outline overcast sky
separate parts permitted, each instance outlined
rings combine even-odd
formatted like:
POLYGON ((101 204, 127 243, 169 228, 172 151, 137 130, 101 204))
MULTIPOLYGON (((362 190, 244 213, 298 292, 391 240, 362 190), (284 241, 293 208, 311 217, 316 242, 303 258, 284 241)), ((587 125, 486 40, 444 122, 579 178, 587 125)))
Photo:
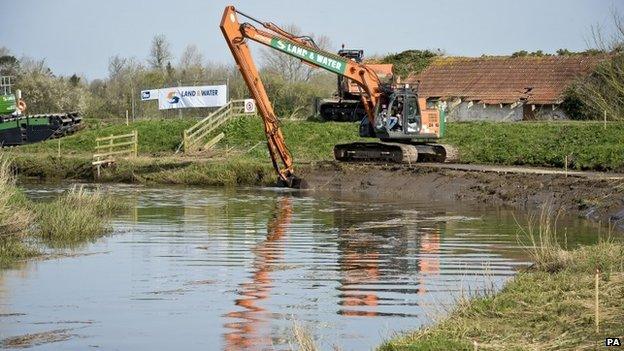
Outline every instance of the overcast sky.
POLYGON ((160 32, 166 35, 177 58, 187 44, 196 44, 208 60, 223 63, 234 63, 218 28, 224 6, 231 3, 250 15, 282 25, 296 23, 304 32, 328 35, 336 49, 343 43, 348 47, 361 48, 370 54, 380 54, 408 49, 441 49, 452 55, 477 56, 484 54, 508 54, 520 50, 553 52, 559 48, 586 50, 591 24, 610 24, 610 9, 615 7, 624 14, 624 0, 402 0, 398 1, 338 0, 289 1, 269 0, 249 0, 233 1, 211 0, 1 0, 0 23, 0 46, 6 46, 17 56, 27 55, 36 58, 44 58, 54 72, 62 74, 82 73, 89 79, 106 77, 109 56, 118 55, 144 60, 148 55, 151 38, 160 32))

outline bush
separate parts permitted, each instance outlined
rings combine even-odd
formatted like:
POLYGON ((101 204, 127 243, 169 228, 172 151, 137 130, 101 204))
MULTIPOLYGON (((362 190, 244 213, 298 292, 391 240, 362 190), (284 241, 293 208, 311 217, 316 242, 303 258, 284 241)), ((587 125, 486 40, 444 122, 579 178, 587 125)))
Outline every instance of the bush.
POLYGON ((279 74, 267 72, 263 72, 263 81, 268 95, 275 112, 278 117, 284 119, 306 119, 314 116, 314 102, 317 97, 331 97, 336 88, 336 77, 328 74, 322 74, 316 75, 309 81, 289 81, 279 74))
POLYGON ((603 120, 605 111, 608 120, 620 120, 624 119, 624 53, 620 53, 612 56, 608 59, 598 65, 590 76, 576 81, 566 92, 563 106, 568 112, 572 118, 579 119, 586 119, 603 120))
POLYGON ((407 50, 400 53, 392 54, 388 55, 381 60, 382 63, 393 64, 395 74, 403 78, 413 74, 417 74, 421 72, 430 65, 434 58, 442 55, 442 52, 435 52, 428 50, 407 50))
POLYGON ((25 200, 14 185, 14 178, 10 166, 9 161, 0 157, 0 241, 7 240, 16 237, 21 237, 25 236, 26 232, 32 221, 31 213, 18 205, 25 200))

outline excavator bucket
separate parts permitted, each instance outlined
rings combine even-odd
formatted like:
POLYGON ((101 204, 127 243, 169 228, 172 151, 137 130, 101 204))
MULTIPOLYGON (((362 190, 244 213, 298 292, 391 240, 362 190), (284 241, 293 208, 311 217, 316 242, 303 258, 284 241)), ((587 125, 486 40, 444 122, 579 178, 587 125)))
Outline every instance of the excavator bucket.
POLYGON ((298 177, 293 175, 289 177, 285 180, 278 178, 277 185, 279 187, 286 187, 294 189, 307 189, 308 185, 306 181, 301 178, 298 177))

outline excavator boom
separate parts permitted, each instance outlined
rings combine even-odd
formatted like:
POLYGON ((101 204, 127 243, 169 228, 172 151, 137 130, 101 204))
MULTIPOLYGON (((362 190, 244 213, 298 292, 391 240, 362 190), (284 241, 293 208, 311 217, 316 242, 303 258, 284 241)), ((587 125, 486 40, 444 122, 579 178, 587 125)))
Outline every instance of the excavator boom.
POLYGON ((274 24, 261 22, 236 10, 233 6, 227 6, 224 11, 220 26, 221 30, 252 96, 256 100, 256 104, 263 121, 269 151, 274 167, 278 174, 280 181, 289 186, 297 186, 300 181, 294 174, 293 162, 292 157, 286 146, 285 141, 272 105, 269 99, 246 40, 251 40, 299 59, 310 65, 344 76, 358 85, 363 91, 361 98, 370 123, 374 123, 375 110, 380 94, 380 82, 375 72, 366 66, 320 49, 308 37, 297 37, 281 29, 274 24), (261 25, 265 29, 259 29, 249 23, 240 23, 238 19, 239 15, 247 18, 261 25))
POLYGON ((444 122, 436 109, 428 109, 425 99, 418 98, 407 86, 403 89, 383 87, 373 67, 320 49, 310 37, 292 35, 271 22, 262 22, 237 10, 232 6, 227 6, 224 11, 220 26, 221 30, 252 96, 256 101, 256 105, 263 120, 269 153, 280 182, 288 187, 301 187, 302 181, 294 175, 293 159, 287 147, 272 105, 269 99, 247 43, 250 40, 299 59, 306 64, 340 75, 359 90, 359 96, 367 118, 361 122, 360 136, 380 138, 384 141, 366 145, 360 143, 337 145, 334 150, 336 159, 345 161, 358 160, 396 160, 410 162, 420 159, 419 154, 430 154, 433 160, 444 159, 446 152, 442 149, 423 144, 440 137, 443 130, 444 122), (244 17, 263 28, 259 28, 248 22, 239 23, 239 16, 244 17))

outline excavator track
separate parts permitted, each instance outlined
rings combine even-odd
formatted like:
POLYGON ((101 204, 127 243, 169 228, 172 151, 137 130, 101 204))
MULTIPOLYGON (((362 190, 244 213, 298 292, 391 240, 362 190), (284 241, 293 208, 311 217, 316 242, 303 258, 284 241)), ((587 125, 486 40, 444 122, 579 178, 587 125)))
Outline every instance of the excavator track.
MULTIPOLYGON (((380 162, 403 163, 409 164, 419 162, 443 162, 447 161, 447 155, 451 156, 455 154, 451 147, 440 144, 412 143, 372 142, 355 142, 357 143, 341 144, 334 146, 334 155, 336 160, 343 162, 380 162)), ((449 157, 448 161, 453 159, 449 157)))

